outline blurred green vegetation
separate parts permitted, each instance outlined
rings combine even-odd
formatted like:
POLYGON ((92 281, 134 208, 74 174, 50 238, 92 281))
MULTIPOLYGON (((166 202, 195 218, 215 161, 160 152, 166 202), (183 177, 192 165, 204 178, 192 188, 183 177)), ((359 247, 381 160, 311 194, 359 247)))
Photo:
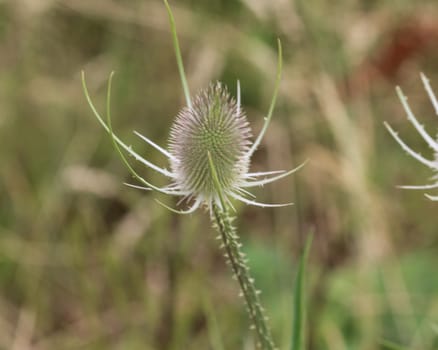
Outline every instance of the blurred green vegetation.
MULTIPOLYGON (((111 70, 116 70, 113 86, 113 123, 117 133, 152 162, 167 166, 162 156, 130 133, 134 129, 165 146, 173 118, 184 103, 164 6, 160 0, 74 0, 13 0, 0 2, 0 313, 0 349, 215 349, 253 349, 253 339, 235 281, 231 279, 206 213, 198 212, 190 216, 176 216, 156 204, 155 197, 169 204, 170 198, 125 187, 122 182, 132 180, 87 106, 81 87, 80 72, 84 68, 96 106, 104 111, 106 82, 111 70)), ((292 208, 264 209, 238 205, 238 227, 278 343, 285 350, 290 342, 293 278, 306 235, 311 229, 315 234, 307 275, 307 350, 385 349, 384 341, 400 344, 407 349, 430 350, 438 348, 438 240, 435 203, 427 201, 421 192, 400 190, 395 185, 428 183, 431 172, 404 153, 383 127, 383 120, 390 122, 414 149, 433 159, 430 151, 408 122, 393 88, 400 84, 416 114, 432 135, 438 124, 418 75, 423 70, 438 93, 437 1, 267 1, 171 1, 192 94, 212 80, 223 80, 234 93, 237 78, 242 85, 242 101, 255 134, 260 129, 272 95, 276 63, 276 38, 281 37, 285 53, 283 77, 275 116, 262 146, 254 157, 253 170, 289 169, 309 158, 309 164, 293 177, 255 191, 261 201, 296 203, 292 208)), ((133 163, 152 183, 164 184, 164 180, 152 171, 133 163)))

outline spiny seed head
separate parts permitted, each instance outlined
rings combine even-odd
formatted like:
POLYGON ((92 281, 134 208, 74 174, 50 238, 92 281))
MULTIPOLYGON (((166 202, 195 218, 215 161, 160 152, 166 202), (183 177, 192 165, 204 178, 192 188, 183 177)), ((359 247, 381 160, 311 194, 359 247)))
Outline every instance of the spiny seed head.
POLYGON ((192 106, 183 108, 178 115, 171 129, 169 143, 170 154, 174 157, 170 160, 172 172, 176 175, 175 180, 181 189, 188 191, 197 197, 209 201, 217 198, 217 191, 209 162, 208 154, 210 154, 216 170, 218 179, 221 189, 226 192, 232 189, 247 172, 249 167, 249 159, 246 155, 249 149, 251 132, 245 114, 230 95, 226 88, 219 81, 200 92, 194 99, 192 106))

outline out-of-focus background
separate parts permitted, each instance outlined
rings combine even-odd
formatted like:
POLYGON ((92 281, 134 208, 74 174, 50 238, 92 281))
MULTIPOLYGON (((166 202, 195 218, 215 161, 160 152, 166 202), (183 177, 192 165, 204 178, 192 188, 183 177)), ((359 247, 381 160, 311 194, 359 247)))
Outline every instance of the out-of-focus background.
MULTIPOLYGON (((190 216, 177 216, 155 203, 154 198, 175 205, 174 199, 124 186, 122 182, 133 181, 87 105, 80 83, 80 71, 85 70, 91 94, 99 110, 104 111, 107 78, 112 70, 117 71, 113 83, 113 125, 120 137, 151 161, 166 167, 166 159, 131 133, 134 129, 165 147, 173 119, 184 103, 165 8, 160 0, 13 0, 0 3, 0 349, 16 350, 131 349, 253 349, 253 337, 238 290, 220 251, 206 213, 201 210, 190 216)), ((234 95, 237 78, 241 81, 243 105, 255 134, 260 130, 269 106, 275 80, 277 36, 284 47, 284 71, 273 122, 253 162, 253 170, 291 169, 309 158, 309 163, 294 176, 256 190, 258 200, 269 202, 296 202, 293 207, 265 209, 236 204, 240 219, 236 222, 279 347, 287 350, 291 333, 293 279, 307 233, 314 232, 306 289, 307 315, 307 350, 388 349, 388 342, 403 345, 406 349, 429 350, 438 349, 438 261, 437 204, 427 200, 422 192, 397 189, 396 185, 429 183, 432 172, 402 151, 383 126, 386 119, 410 146, 432 160, 433 154, 408 121, 393 87, 401 85, 413 109, 430 134, 435 136, 438 122, 418 75, 423 70, 438 93, 438 7, 435 1, 357 1, 186 0, 171 2, 177 24, 182 52, 192 95, 213 80, 222 80, 234 95)), ((166 184, 162 176, 133 162, 137 170, 154 184, 166 184)))

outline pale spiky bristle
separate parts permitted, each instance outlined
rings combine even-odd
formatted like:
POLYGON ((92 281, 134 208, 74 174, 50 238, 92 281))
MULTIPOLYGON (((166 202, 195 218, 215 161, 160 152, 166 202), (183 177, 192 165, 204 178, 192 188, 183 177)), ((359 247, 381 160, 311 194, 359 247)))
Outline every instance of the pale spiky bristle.
POLYGON ((202 90, 195 98, 191 108, 185 107, 178 115, 170 133, 170 153, 172 154, 171 165, 173 171, 176 176, 175 180, 181 188, 206 200, 216 198, 216 189, 209 164, 208 153, 210 153, 216 169, 220 186, 225 193, 233 188, 236 184, 248 170, 249 164, 247 153, 249 149, 251 132, 246 117, 222 83, 218 82, 209 86, 206 90, 202 90))

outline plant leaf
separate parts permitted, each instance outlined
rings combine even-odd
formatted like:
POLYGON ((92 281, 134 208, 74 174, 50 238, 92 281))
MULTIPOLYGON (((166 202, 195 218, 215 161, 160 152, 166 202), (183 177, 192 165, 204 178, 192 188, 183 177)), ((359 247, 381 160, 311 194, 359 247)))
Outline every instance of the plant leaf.
POLYGON ((381 340, 380 343, 384 348, 384 349, 393 350, 408 350, 407 348, 391 341, 385 340, 381 340))
POLYGON ((293 317, 291 350, 301 350, 303 346, 304 313, 305 310, 303 297, 304 291, 304 282, 305 270, 308 256, 312 242, 313 236, 312 234, 309 234, 307 238, 304 251, 300 259, 296 276, 295 281, 294 290, 293 305, 294 309, 293 312, 294 317, 293 317))

